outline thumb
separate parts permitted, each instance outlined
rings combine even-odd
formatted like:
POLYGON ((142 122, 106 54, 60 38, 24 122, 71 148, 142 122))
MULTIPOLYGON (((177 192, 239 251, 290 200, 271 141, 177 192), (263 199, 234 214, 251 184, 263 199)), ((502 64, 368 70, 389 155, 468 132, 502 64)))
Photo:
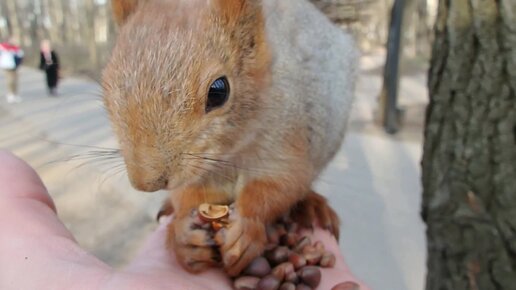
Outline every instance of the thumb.
POLYGON ((39 234, 43 233, 56 235, 73 240, 73 236, 70 233, 58 219, 56 215, 56 209, 54 204, 41 180, 37 174, 27 163, 6 151, 0 151, 0 228, 5 235, 2 236, 22 234, 39 234))
MULTIPOLYGON (((72 285, 82 278, 84 284, 98 281, 109 273, 109 268, 80 248, 76 243, 72 235, 57 217, 54 204, 40 178, 30 166, 20 159, 5 151, 0 151, 0 270, 0 289, 37 289, 43 285, 50 289, 73 289, 67 286, 72 285)), ((86 289, 81 287, 76 289, 86 289)))

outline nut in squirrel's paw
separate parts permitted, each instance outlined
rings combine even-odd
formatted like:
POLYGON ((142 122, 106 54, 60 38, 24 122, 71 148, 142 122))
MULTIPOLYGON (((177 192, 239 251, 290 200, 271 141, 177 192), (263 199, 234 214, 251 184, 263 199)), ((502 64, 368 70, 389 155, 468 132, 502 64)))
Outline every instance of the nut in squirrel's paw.
POLYGON ((191 215, 173 222, 171 227, 174 231, 173 236, 182 231, 181 236, 174 238, 174 249, 180 263, 192 272, 199 272, 211 266, 220 265, 220 260, 226 272, 231 276, 236 276, 256 258, 263 253, 267 240, 267 235, 263 224, 255 220, 243 218, 235 211, 230 209, 230 206, 222 205, 216 205, 204 203, 194 210, 191 215))
POLYGON ((218 231, 224 228, 228 228, 230 225, 228 217, 230 211, 229 206, 221 205, 213 205, 205 203, 199 206, 198 210, 200 218, 205 221, 210 223, 211 227, 214 231, 218 231))

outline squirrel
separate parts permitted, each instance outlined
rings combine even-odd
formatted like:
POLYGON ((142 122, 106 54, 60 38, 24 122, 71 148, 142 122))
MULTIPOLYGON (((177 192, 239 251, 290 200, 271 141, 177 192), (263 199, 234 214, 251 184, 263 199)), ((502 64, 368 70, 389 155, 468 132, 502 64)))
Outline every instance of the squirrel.
POLYGON ((353 99, 358 52, 352 37, 334 25, 307 0, 112 0, 113 15, 120 29, 117 41, 102 76, 104 103, 119 143, 131 184, 138 190, 150 192, 165 189, 171 191, 169 207, 174 210, 174 218, 169 227, 167 244, 183 267, 192 272, 198 272, 221 262, 229 276, 238 275, 247 264, 264 252, 267 243, 266 226, 295 207, 299 218, 310 224, 316 219, 338 236, 338 218, 323 197, 312 191, 312 184, 338 151, 343 139, 353 99), (193 226, 194 212, 200 203, 234 204, 235 217, 230 228, 219 231, 213 238, 193 226), (214 245, 220 246, 220 255, 214 249, 214 245))

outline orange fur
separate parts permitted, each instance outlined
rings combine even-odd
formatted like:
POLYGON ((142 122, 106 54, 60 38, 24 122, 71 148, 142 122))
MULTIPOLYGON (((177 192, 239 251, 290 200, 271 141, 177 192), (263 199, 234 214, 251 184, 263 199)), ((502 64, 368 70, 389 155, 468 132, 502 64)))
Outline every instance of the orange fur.
POLYGON ((227 272, 234 276, 250 261, 263 251, 266 241, 265 224, 288 212, 297 202, 306 211, 321 212, 326 221, 334 219, 326 204, 309 194, 312 183, 336 152, 345 131, 345 120, 351 95, 347 77, 331 73, 328 69, 351 69, 351 62, 342 60, 342 49, 346 40, 306 1, 209 0, 113 0, 113 13, 121 27, 118 40, 103 74, 104 102, 119 142, 132 185, 141 191, 171 190, 171 206, 163 209, 169 213, 173 208, 176 218, 169 228, 168 245, 175 251, 179 261, 187 270, 197 272, 215 263, 212 242, 202 233, 191 228, 195 221, 190 212, 201 203, 235 203, 239 218, 224 236, 217 237, 227 272), (207 113, 206 106, 210 85, 219 77, 227 77, 231 93, 225 105, 207 113), (296 22, 297 17, 303 19, 305 11, 314 24, 296 22), (328 35, 323 35, 317 24, 326 25, 328 35), (307 202, 314 202, 314 208, 301 201, 307 197, 307 202), (271 35, 268 23, 276 24, 271 35), (287 11, 282 10, 291 7, 294 17, 287 11), (264 16, 265 5, 270 15, 264 16), (321 45, 327 46, 322 54, 321 45), (333 43, 339 43, 329 50, 333 43))
POLYGON ((129 16, 135 11, 139 1, 140 2, 143 0, 111 0, 113 13, 116 23, 120 25, 124 23, 129 16))
POLYGON ((286 138, 292 141, 284 146, 283 150, 285 156, 297 156, 298 162, 286 162, 284 170, 288 175, 255 179, 248 182, 239 195, 236 205, 242 216, 248 217, 263 221, 265 223, 271 222, 289 211, 292 205, 303 199, 310 190, 311 184, 307 182, 312 174, 312 169, 309 163, 299 162, 302 160, 307 160, 308 146, 305 136, 302 129, 294 130, 286 138))
POLYGON ((325 198, 315 192, 311 191, 307 196, 293 207, 291 213, 291 218, 297 222, 303 227, 310 228, 315 224, 331 232, 338 241, 339 237, 339 231, 340 221, 335 211, 330 206, 325 198))
POLYGON ((232 222, 231 227, 227 230, 220 231, 216 234, 215 239, 219 244, 221 253, 223 256, 223 262, 226 272, 231 276, 236 276, 254 259, 261 254, 262 254, 268 239, 265 234, 265 225, 261 220, 242 217, 237 220, 232 222))
POLYGON ((248 183, 240 195, 237 201, 237 208, 242 216, 262 221, 266 223, 272 222, 280 216, 288 212, 292 206, 294 204, 302 199, 304 195, 302 193, 305 189, 291 190, 294 189, 283 182, 282 180, 277 180, 269 179, 267 180, 259 180, 248 183))
MULTIPOLYGON (((231 149, 237 136, 246 129, 246 123, 257 115, 260 109, 260 94, 268 87, 270 75, 270 54, 266 41, 261 10, 252 9, 246 4, 240 13, 231 12, 237 8, 228 4, 218 7, 205 7, 205 1, 163 1, 155 0, 145 2, 137 7, 132 16, 123 26, 111 60, 104 71, 105 104, 120 142, 122 152, 126 161, 129 177, 134 187, 144 191, 154 191, 168 186, 163 182, 166 176, 169 181, 189 181, 204 173, 195 160, 186 160, 180 153, 213 151, 223 154, 231 149), (224 74, 230 79, 232 96, 225 107, 208 115, 204 113, 206 93, 211 81, 224 74), (224 8, 235 21, 225 22, 220 14, 220 7, 224 8), (188 34, 189 30, 204 30, 204 34, 188 34), (202 134, 210 134, 210 141, 197 137, 202 134), (170 49, 154 50, 159 45, 172 47, 170 49), (189 38, 176 44, 173 38, 189 38), (230 128, 228 124, 239 124, 230 128), (182 81, 170 81, 178 78, 182 81), (181 48, 172 48, 177 45, 181 48)), ((168 184, 170 189, 181 184, 168 184)))
POLYGON ((244 7, 245 3, 243 2, 247 2, 249 1, 233 0, 217 0, 216 4, 226 18, 227 21, 233 24, 237 22, 238 18, 240 17, 243 12, 244 7))

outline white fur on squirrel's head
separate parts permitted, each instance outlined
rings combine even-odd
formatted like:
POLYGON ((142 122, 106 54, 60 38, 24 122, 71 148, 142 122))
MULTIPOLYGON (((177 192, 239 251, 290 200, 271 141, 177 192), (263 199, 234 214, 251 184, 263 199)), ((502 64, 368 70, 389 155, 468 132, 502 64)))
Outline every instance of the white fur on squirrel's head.
POLYGON ((231 151, 238 139, 245 135, 246 130, 260 110, 260 95, 269 84, 270 56, 265 38, 264 21, 259 1, 228 0, 112 0, 114 15, 120 27, 120 34, 110 60, 103 74, 104 102, 118 138, 132 184, 138 189, 145 191, 153 191, 194 181, 208 171, 216 169, 216 165, 208 159, 224 159, 223 154, 231 151))

